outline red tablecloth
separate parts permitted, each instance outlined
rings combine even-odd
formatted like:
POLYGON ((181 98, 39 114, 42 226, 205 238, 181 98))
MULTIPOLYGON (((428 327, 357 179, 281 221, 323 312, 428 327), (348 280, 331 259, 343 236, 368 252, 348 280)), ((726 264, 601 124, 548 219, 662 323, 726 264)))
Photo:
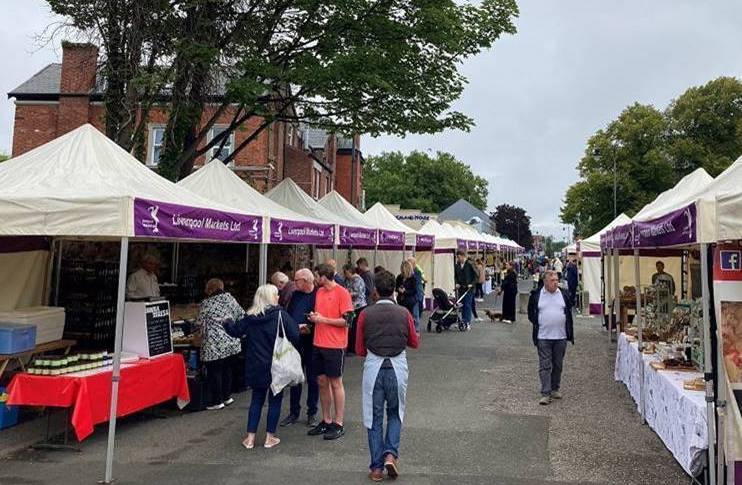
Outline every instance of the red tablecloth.
MULTIPOLYGON (((7 404, 40 406, 73 407, 71 419, 78 440, 82 441, 93 432, 94 425, 108 421, 110 408, 112 370, 108 370, 84 376, 67 375, 57 376, 41 376, 22 373, 15 375, 8 387, 9 398, 7 404)), ((118 400, 117 417, 125 416, 176 397, 181 408, 190 401, 184 358, 179 354, 170 354, 149 360, 142 359, 135 363, 122 365, 118 400)))

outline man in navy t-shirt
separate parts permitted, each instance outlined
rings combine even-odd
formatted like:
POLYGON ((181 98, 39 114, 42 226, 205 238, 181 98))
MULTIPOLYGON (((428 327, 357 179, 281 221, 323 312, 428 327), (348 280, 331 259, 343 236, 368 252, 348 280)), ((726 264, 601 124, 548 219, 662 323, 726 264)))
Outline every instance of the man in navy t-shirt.
MULTIPOLYGON (((313 427, 317 425, 317 417, 319 392, 317 378, 311 367, 313 339, 311 322, 307 318, 309 314, 315 310, 315 297, 314 274, 308 269, 297 270, 294 277, 294 283, 296 288, 286 309, 293 319, 299 324, 300 334, 300 342, 298 350, 301 355, 302 363, 305 371, 308 391, 306 404, 307 408, 307 426, 313 427)), ((280 422, 280 426, 286 426, 291 425, 299 420, 301 409, 302 384, 298 384, 290 388, 290 414, 280 422)))

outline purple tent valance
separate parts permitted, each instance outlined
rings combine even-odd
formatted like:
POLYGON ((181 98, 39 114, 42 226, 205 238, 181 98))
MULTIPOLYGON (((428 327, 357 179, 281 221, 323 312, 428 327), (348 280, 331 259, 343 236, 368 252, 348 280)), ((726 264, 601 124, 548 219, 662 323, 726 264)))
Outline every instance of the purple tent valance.
POLYGON ((308 222, 301 222, 278 219, 271 219, 270 224, 270 239, 272 243, 289 244, 332 244, 334 241, 334 224, 319 224, 308 222))
POLYGON ((468 246, 467 247, 467 242, 466 240, 458 239, 457 242, 457 248, 460 250, 467 250, 468 246))
POLYGON ((345 226, 341 225, 339 229, 339 243, 344 246, 363 247, 375 247, 377 240, 377 231, 373 229, 359 227, 345 226))
POLYGON ((416 237, 416 248, 421 249, 427 249, 432 248, 435 240, 434 236, 430 235, 426 235, 418 234, 416 237))
POLYGON ((477 250, 479 247, 479 245, 477 241, 469 240, 465 242, 467 242, 467 249, 472 250, 477 250))
POLYGON ((613 247, 621 249, 632 248, 633 246, 633 225, 630 223, 625 225, 615 227, 611 232, 612 234, 613 247))
POLYGON ((379 230, 379 239, 378 243, 379 247, 392 248, 398 248, 403 249, 405 242, 405 233, 395 231, 379 230))
POLYGON ((261 217, 186 206, 145 199, 134 198, 134 233, 137 236, 180 239, 202 239, 228 241, 258 242, 262 240, 262 222, 261 217))
POLYGON ((646 222, 634 222, 634 247, 664 247, 695 243, 697 239, 697 232, 696 228, 697 220, 696 205, 694 203, 672 212, 662 217, 646 222))

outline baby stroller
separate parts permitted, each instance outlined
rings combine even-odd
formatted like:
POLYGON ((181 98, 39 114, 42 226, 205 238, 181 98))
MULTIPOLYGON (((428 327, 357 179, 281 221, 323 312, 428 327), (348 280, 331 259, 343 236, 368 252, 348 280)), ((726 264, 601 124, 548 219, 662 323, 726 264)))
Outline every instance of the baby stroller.
POLYGON ((441 333, 444 329, 449 330, 452 325, 457 325, 459 330, 464 332, 466 325, 461 318, 460 313, 461 301, 468 291, 461 295, 459 299, 455 300, 447 295, 445 291, 439 288, 434 288, 432 292, 434 303, 434 308, 427 325, 427 331, 431 333, 433 324, 435 324, 435 329, 437 333, 441 333))

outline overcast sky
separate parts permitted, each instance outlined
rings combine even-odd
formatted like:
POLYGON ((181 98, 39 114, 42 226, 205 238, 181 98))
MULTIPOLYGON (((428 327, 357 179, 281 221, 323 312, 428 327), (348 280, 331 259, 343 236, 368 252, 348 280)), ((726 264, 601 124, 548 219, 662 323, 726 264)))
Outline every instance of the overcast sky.
MULTIPOLYGON (((390 150, 449 151, 490 182, 489 209, 503 202, 522 206, 531 214, 536 231, 561 237, 564 233, 557 214, 566 188, 577 179, 575 167, 590 135, 616 117, 624 107, 636 101, 652 104, 662 109, 689 86, 701 84, 721 75, 742 77, 742 0, 651 0, 598 1, 592 0, 521 0, 517 34, 500 39, 493 48, 468 62, 463 69, 470 82, 457 107, 477 122, 471 133, 448 132, 432 136, 410 136, 404 139, 385 137, 362 140, 366 156, 390 150)), ((14 105, 4 95, 50 62, 59 62, 61 55, 58 45, 39 49, 34 39, 51 20, 45 2, 38 0, 0 0, 0 91, 0 152, 10 153, 14 105)))

